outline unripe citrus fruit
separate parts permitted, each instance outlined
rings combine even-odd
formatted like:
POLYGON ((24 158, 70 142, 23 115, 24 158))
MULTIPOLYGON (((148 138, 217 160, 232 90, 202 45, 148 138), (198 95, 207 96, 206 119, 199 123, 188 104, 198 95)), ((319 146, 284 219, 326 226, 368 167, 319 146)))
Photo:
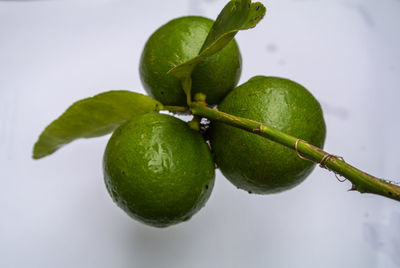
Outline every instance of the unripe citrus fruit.
MULTIPOLYGON (((217 122, 213 122, 211 128, 211 143, 215 156, 217 164, 226 178, 239 188, 255 193, 262 194, 278 192, 292 188, 304 180, 308 174, 313 170, 314 164, 299 158, 295 151, 257 135, 217 122)), ((217 108, 220 110, 241 117, 248 118, 263 123, 322 148, 324 143, 326 128, 320 105, 310 92, 300 85, 292 81, 283 78, 258 76, 251 79, 247 82, 230 92, 217 108)))
MULTIPOLYGON (((203 17, 189 16, 191 17, 183 17, 172 20, 155 31, 148 40, 141 55, 140 66, 140 78, 147 93, 161 102, 166 105, 186 105, 186 98, 181 86, 180 80, 167 72, 174 67, 198 55, 198 54, 214 21, 203 17)), ((241 74, 241 55, 234 39, 222 50, 214 55, 207 58, 198 64, 195 68, 192 74, 192 95, 200 92, 207 95, 207 100, 209 104, 216 104, 231 90, 236 86, 241 74)))
POLYGON ((136 117, 118 128, 113 134, 109 141, 104 154, 103 166, 105 181, 109 193, 118 206, 132 217, 144 223, 158 227, 164 227, 187 220, 203 206, 209 197, 214 183, 214 165, 210 151, 201 134, 189 128, 186 123, 181 120, 171 116, 163 114, 152 113, 136 117))

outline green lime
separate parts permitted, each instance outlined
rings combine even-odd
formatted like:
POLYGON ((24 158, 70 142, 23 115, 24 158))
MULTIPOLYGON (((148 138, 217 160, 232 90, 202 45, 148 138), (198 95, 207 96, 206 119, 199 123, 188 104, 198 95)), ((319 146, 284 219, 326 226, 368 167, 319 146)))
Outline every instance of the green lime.
MULTIPOLYGON (((221 123, 213 122, 210 131, 212 148, 215 155, 216 162, 225 177, 237 187, 254 193, 263 194, 279 192, 292 188, 302 182, 313 169, 314 164, 300 158, 295 151, 259 136, 221 123)), ((258 121, 322 148, 325 138, 326 129, 322 111, 320 105, 310 92, 302 86, 290 80, 281 78, 257 76, 230 92, 226 98, 219 104, 218 109, 224 112, 258 121)))
POLYGON ((204 206, 210 195, 214 184, 214 163, 208 146, 199 133, 189 128, 186 123, 179 119, 165 114, 150 113, 136 117, 119 127, 113 134, 109 141, 104 154, 103 166, 105 181, 109 194, 119 207, 132 217, 144 223, 158 227, 164 227, 190 219, 198 210, 204 206))
MULTIPOLYGON (((146 44, 142 53, 140 63, 140 78, 147 93, 161 102, 166 105, 186 105, 186 98, 179 79, 167 73, 172 68, 198 55, 199 52, 213 24, 212 20, 203 17, 190 16, 175 19, 162 26, 151 35, 146 44)), ((193 71, 192 76, 192 96, 196 93, 203 93, 207 95, 207 102, 210 104, 216 104, 231 90, 237 85, 241 72, 241 58, 240 51, 234 39, 222 50, 214 55, 209 57, 198 64, 193 71)))

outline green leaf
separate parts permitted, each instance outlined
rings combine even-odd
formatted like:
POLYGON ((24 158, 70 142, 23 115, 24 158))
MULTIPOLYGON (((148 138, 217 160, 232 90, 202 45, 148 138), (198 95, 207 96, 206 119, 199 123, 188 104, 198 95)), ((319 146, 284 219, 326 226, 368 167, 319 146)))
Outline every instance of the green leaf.
MULTIPOLYGON (((231 0, 223 9, 217 18, 212 27, 198 55, 195 57, 175 67, 168 72, 169 73, 183 80, 188 80, 195 66, 202 60, 222 50, 234 37, 239 30, 244 30, 255 27, 258 22, 265 16, 266 9, 261 2, 251 3, 251 0, 231 0)), ((185 93, 190 95, 190 91, 185 87, 185 93)))
POLYGON ((121 124, 134 116, 147 113, 158 111, 164 106, 161 103, 148 96, 133 92, 124 90, 118 91, 111 91, 99 94, 93 97, 84 99, 76 102, 69 107, 61 116, 50 124, 46 128, 41 134, 33 149, 33 158, 38 159, 51 154, 64 145, 78 138, 90 138, 105 135, 111 132, 121 124))

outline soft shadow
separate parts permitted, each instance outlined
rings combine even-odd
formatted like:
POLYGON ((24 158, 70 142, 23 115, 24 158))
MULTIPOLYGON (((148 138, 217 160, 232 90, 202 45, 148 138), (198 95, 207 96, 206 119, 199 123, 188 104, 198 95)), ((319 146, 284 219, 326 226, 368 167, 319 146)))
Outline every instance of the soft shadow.
POLYGON ((381 222, 377 223, 366 223, 364 226, 364 237, 375 250, 384 254, 390 257, 395 264, 400 266, 400 254, 399 256, 400 249, 400 233, 398 232, 398 228, 400 225, 400 213, 392 213, 389 219, 388 225, 381 222))
POLYGON ((183 223, 178 225, 160 229, 146 226, 144 225, 138 225, 127 238, 128 239, 127 243, 130 250, 132 261, 137 267, 166 267, 166 263, 170 267, 179 267, 186 261, 184 256, 188 256, 193 249, 190 245, 193 241, 193 231, 190 231, 190 223, 183 223))

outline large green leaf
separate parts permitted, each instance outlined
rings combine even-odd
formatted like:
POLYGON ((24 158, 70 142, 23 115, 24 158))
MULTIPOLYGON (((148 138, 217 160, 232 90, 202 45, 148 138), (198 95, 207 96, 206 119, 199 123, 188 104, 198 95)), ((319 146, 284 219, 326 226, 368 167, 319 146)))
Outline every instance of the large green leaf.
POLYGON ((163 107, 161 103, 148 96, 129 91, 122 90, 120 91, 111 91, 99 94, 93 97, 84 99, 76 102, 69 107, 61 116, 50 124, 46 128, 41 134, 33 149, 33 158, 38 159, 51 154, 64 145, 78 138, 88 138, 101 136, 111 132, 122 123, 136 115, 157 111, 163 107))
POLYGON ((170 70, 169 73, 181 79, 183 88, 187 96, 190 96, 190 79, 192 71, 199 62, 223 49, 234 37, 239 30, 244 30, 255 27, 256 24, 264 17, 266 10, 262 3, 257 2, 252 4, 250 0, 231 0, 223 9, 214 23, 199 53, 197 56, 179 65, 170 70))

